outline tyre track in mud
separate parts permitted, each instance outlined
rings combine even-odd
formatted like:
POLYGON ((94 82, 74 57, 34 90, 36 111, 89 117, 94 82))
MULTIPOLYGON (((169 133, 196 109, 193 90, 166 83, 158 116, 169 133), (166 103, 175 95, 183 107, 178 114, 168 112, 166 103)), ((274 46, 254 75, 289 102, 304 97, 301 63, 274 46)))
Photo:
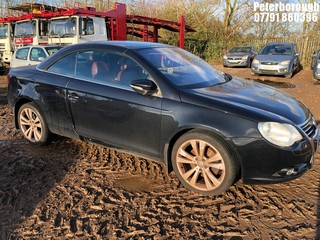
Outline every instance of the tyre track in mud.
POLYGON ((317 154, 314 167, 304 176, 289 183, 265 186, 257 186, 243 185, 241 181, 232 186, 225 194, 217 197, 205 197, 186 190, 179 183, 174 173, 167 174, 164 165, 99 146, 59 137, 52 144, 42 147, 33 146, 25 141, 13 125, 12 116, 8 108, 5 97, 0 97, 0 222, 0 239, 138 239, 291 239, 315 239, 320 237, 320 231, 317 226, 319 219, 319 175, 320 167, 319 154, 317 154))

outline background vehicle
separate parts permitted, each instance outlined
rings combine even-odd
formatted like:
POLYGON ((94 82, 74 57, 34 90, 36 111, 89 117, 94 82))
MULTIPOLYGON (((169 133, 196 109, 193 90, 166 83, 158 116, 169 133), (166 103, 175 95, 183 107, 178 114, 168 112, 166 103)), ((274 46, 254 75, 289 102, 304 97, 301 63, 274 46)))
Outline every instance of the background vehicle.
POLYGON ((241 176, 244 183, 273 183, 291 180, 300 176, 312 166, 315 152, 318 146, 319 132, 316 121, 308 109, 293 97, 280 91, 249 80, 235 78, 217 70, 201 59, 182 49, 162 44, 124 41, 105 41, 71 45, 65 47, 36 67, 11 68, 8 77, 8 103, 14 113, 16 125, 27 140, 36 144, 45 144, 50 141, 52 133, 90 142, 98 143, 149 158, 167 164, 169 171, 173 168, 182 184, 189 189, 205 195, 214 195, 222 193, 241 176))
POLYGON ((4 64, 9 65, 11 61, 12 57, 12 54, 14 50, 13 38, 14 24, 6 19, 8 18, 4 18, 0 19, 0 50, 1 58, 4 64))
POLYGON ((231 67, 235 66, 244 67, 251 67, 251 63, 256 54, 256 53, 253 47, 251 46, 238 46, 231 49, 231 50, 227 52, 227 54, 223 56, 223 66, 226 67, 231 67))
MULTIPOLYGON (((6 37, 4 46, 1 51, 7 55, 2 55, 4 60, 8 65, 11 61, 11 56, 14 50, 19 46, 32 45, 42 45, 53 44, 66 45, 89 41, 108 40, 127 40, 127 34, 142 38, 142 41, 152 41, 157 42, 159 37, 158 32, 160 28, 175 32, 179 32, 179 47, 184 48, 185 32, 194 32, 196 31, 185 23, 185 19, 182 15, 179 22, 165 20, 135 15, 126 14, 126 5, 115 2, 113 9, 105 11, 96 11, 94 7, 74 8, 59 8, 43 4, 33 3, 18 5, 10 8, 10 10, 16 10, 19 14, 9 17, 1 18, 0 23, 2 23, 4 33, 6 37), (15 26, 14 30, 8 27, 10 24, 15 26), (153 31, 149 31, 149 26, 153 27, 153 31), (8 45, 9 41, 12 45, 8 45)), ((0 44, 5 41, 0 40, 0 44)))
POLYGON ((313 54, 311 58, 312 58, 311 61, 311 69, 313 73, 313 78, 316 80, 320 80, 320 49, 316 50, 313 54))
POLYGON ((281 75, 288 77, 286 78, 291 78, 295 71, 299 71, 301 66, 300 61, 300 55, 298 52, 297 47, 295 43, 287 43, 283 42, 281 43, 269 43, 264 46, 261 51, 255 57, 252 63, 251 70, 253 74, 281 75))
POLYGON ((61 46, 49 45, 45 46, 43 45, 39 45, 35 46, 31 45, 30 46, 26 46, 18 48, 15 52, 13 56, 13 58, 11 62, 11 68, 16 67, 31 65, 36 65, 38 64, 46 58, 56 52, 63 47, 61 46))

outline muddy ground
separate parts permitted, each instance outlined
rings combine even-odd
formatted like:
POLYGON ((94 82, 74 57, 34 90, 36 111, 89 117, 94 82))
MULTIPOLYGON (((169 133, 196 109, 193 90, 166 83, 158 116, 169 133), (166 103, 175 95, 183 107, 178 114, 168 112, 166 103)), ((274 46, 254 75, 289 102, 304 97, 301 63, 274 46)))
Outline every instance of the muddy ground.
MULTIPOLYGON (((64 138, 60 138, 48 146, 38 147, 29 144, 13 126, 13 117, 8 108, 6 98, 6 78, 1 76, 0 98, 0 239, 320 239, 320 179, 319 175, 320 167, 319 154, 317 154, 314 167, 302 177, 291 182, 273 185, 259 186, 243 185, 240 180, 224 194, 217 197, 205 197, 189 191, 179 184, 174 173, 167 174, 163 165, 105 148, 64 138)), ((313 81, 310 70, 303 70, 290 79, 280 77, 252 76, 249 69, 239 68, 224 68, 216 66, 222 70, 241 77, 252 78, 280 88, 294 95, 309 107, 319 122, 320 118, 320 85, 313 81)))

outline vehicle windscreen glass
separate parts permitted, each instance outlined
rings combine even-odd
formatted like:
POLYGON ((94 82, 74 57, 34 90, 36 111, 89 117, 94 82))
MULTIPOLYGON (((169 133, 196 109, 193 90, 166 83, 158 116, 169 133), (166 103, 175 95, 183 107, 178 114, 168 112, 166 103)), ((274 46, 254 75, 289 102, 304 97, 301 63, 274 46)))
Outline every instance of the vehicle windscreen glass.
POLYGON ((208 86, 213 85, 220 84, 229 80, 222 72, 216 69, 212 66, 200 58, 182 49, 178 48, 165 47, 163 48, 157 48, 141 49, 137 50, 138 54, 139 54, 155 67, 163 74, 168 78, 170 82, 176 86, 183 87, 196 87, 196 85, 203 86, 208 86))
POLYGON ((53 47, 47 46, 49 47, 45 47, 46 50, 49 56, 56 52, 63 47, 57 46, 53 47))
POLYGON ((67 37, 71 37, 75 35, 76 31, 76 18, 68 18, 64 19, 58 19, 52 20, 50 21, 49 32, 49 36, 52 37, 61 37, 59 38, 67 37))
POLYGON ((30 21, 26 22, 17 22, 15 25, 15 32, 14 36, 17 37, 32 37, 36 35, 36 26, 35 21, 30 21))
POLYGON ((0 38, 3 39, 8 37, 8 27, 10 26, 6 25, 0 25, 0 38))
POLYGON ((265 55, 292 55, 292 49, 290 45, 267 45, 261 50, 260 54, 265 55))
POLYGON ((250 47, 234 47, 236 48, 232 48, 230 51, 230 53, 240 53, 238 52, 243 53, 248 53, 252 50, 251 49, 250 47))

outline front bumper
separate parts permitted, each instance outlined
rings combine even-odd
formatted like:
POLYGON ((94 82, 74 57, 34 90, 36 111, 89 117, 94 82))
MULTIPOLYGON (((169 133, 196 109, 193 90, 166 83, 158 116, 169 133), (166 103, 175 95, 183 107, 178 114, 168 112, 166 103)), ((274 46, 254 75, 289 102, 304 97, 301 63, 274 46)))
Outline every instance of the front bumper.
MULTIPOLYGON (((307 138, 291 147, 286 149, 276 147, 267 142, 263 139, 252 141, 245 146, 239 146, 239 152, 241 160, 242 176, 243 183, 248 184, 268 184, 284 182, 298 178, 311 168, 314 162, 314 156, 318 148, 320 136, 320 130, 318 126, 315 135, 311 138, 307 138)), ((239 141, 243 143, 243 140, 239 141)))
POLYGON ((248 61, 246 58, 245 60, 241 59, 224 59, 223 61, 223 65, 229 67, 247 67, 248 65, 248 61))
POLYGON ((275 75, 286 75, 290 73, 291 69, 290 70, 290 65, 279 65, 281 64, 273 65, 256 64, 252 64, 251 69, 252 72, 258 74, 275 75))

